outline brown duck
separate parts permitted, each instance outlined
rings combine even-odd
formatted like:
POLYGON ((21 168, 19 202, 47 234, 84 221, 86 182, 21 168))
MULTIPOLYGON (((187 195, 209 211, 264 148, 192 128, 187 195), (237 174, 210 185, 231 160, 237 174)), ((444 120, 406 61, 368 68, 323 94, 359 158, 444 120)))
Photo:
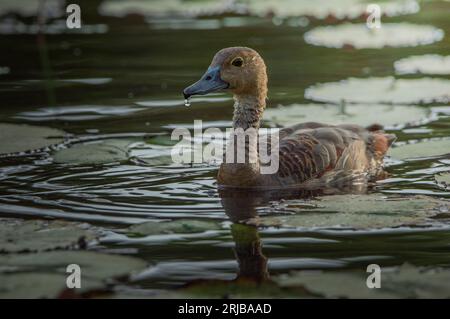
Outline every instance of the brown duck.
MULTIPOLYGON (((225 162, 221 164, 217 178, 220 186, 238 188, 285 188, 289 187, 302 188, 319 188, 333 184, 335 185, 379 176, 382 171, 383 157, 395 139, 395 135, 387 134, 382 131, 380 126, 375 125, 366 129, 357 125, 330 125, 313 122, 306 122, 279 130, 278 149, 278 171, 270 174, 262 174, 258 151, 258 147, 247 140, 245 142, 246 159, 245 163, 225 162)), ((195 95, 201 95, 222 90, 228 90, 234 94, 234 105, 233 128, 246 130, 250 128, 258 130, 266 104, 267 92, 267 76, 265 62, 255 50, 244 47, 231 47, 220 50, 214 57, 208 69, 201 79, 184 90, 185 99, 195 95)), ((228 147, 226 152, 236 152, 236 144, 232 148, 228 147)))

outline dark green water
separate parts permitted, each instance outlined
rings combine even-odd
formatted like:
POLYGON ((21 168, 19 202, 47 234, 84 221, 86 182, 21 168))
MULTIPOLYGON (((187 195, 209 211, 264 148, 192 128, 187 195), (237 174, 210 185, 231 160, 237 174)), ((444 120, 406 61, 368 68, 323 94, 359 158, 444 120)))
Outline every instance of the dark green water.
MULTIPOLYGON (((22 34, 1 34, 1 65, 10 67, 11 72, 0 76, 0 122, 21 123, 57 128, 78 137, 100 135, 129 139, 130 134, 159 133, 170 134, 172 127, 193 124, 194 119, 201 119, 205 125, 229 127, 232 114, 232 99, 226 94, 214 95, 203 100, 193 100, 190 108, 184 106, 181 91, 204 72, 215 52, 224 47, 239 45, 249 46, 259 51, 265 60, 269 71, 269 108, 296 103, 311 103, 303 97, 305 89, 317 83, 332 82, 351 77, 381 77, 394 75, 393 62, 404 57, 433 53, 445 55, 450 53, 450 3, 432 2, 423 4, 419 14, 390 18, 388 22, 407 22, 433 25, 445 31, 445 39, 433 44, 415 47, 354 50, 333 49, 305 44, 303 33, 324 22, 313 20, 307 27, 276 26, 270 18, 240 17, 240 26, 211 29, 186 28, 176 29, 151 27, 142 16, 115 18, 98 15, 95 3, 90 1, 83 13, 83 23, 108 25, 108 31, 98 34, 46 34, 41 36, 22 34), (88 79, 80 82, 64 82, 63 79, 88 79)), ((107 233, 99 248, 117 249, 130 248, 127 252, 147 261, 152 267, 119 289, 125 291, 148 291, 175 288, 197 279, 234 279, 239 269, 233 247, 241 241, 228 228, 185 236, 130 237, 118 233, 128 225, 155 219, 175 219, 216 220, 231 224, 217 192, 215 178, 217 167, 205 164, 189 166, 164 163, 160 165, 133 160, 107 164, 59 164, 52 160, 51 151, 27 156, 0 158, 0 217, 57 218, 88 222, 103 227, 107 233)), ((417 265, 450 266, 450 238, 448 226, 440 225, 435 227, 400 227, 377 230, 262 228, 250 236, 259 236, 271 276, 301 269, 364 269, 370 262, 392 267, 407 262, 417 265)), ((387 170, 392 176, 370 189, 369 193, 412 196, 419 194, 448 199, 450 194, 434 182, 434 173, 450 171, 450 157, 444 156, 404 162, 394 165, 388 161, 387 170)), ((435 137, 450 137, 450 118, 447 113, 414 128, 392 130, 398 137, 397 143, 435 137)), ((166 152, 169 146, 145 138, 143 155, 154 156, 160 148, 166 152)), ((257 211, 264 215, 279 214, 273 209, 276 203, 258 205, 257 211)), ((423 109, 450 104, 419 105, 423 109)), ((420 78, 420 75, 405 75, 400 78, 420 78)), ((442 75, 437 78, 450 79, 450 75, 442 75)), ((140 154, 137 146, 134 155, 140 154)))

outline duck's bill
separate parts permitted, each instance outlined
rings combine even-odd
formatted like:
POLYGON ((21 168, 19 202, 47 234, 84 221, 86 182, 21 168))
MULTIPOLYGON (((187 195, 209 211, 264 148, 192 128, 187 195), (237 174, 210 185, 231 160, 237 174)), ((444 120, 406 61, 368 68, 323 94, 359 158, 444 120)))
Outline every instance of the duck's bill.
POLYGON ((222 80, 220 76, 220 67, 212 67, 214 68, 209 68, 199 81, 184 89, 183 93, 185 99, 186 99, 193 95, 204 95, 213 92, 228 88, 229 84, 222 80))

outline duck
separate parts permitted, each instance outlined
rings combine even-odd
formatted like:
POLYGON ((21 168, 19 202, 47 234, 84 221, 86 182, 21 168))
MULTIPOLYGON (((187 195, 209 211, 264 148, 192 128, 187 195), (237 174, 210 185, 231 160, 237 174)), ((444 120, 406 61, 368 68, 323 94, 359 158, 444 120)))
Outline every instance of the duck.
MULTIPOLYGON (((245 140, 245 162, 225 161, 220 165, 217 177, 218 186, 222 188, 255 189, 285 189, 290 188, 315 189, 331 185, 340 185, 376 179, 383 175, 383 159, 397 136, 384 132, 381 125, 375 124, 366 128, 355 124, 332 125, 318 122, 306 122, 283 128, 278 131, 275 139, 269 136, 271 148, 276 145, 278 166, 276 171, 264 174, 258 143, 245 140)), ((259 133, 268 93, 268 80, 266 64, 261 56, 256 50, 246 47, 228 47, 217 52, 208 68, 198 81, 183 90, 184 98, 188 100, 191 96, 208 94, 215 92, 229 92, 233 94, 234 104, 233 121, 233 130, 253 130, 259 133)), ((237 142, 226 147, 226 155, 237 152, 237 142)))

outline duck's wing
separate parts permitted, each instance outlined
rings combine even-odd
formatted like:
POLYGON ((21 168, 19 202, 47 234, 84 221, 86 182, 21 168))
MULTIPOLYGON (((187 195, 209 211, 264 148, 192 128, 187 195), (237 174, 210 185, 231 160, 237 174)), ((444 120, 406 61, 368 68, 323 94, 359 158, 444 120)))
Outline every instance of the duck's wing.
POLYGON ((367 172, 378 165, 392 142, 390 136, 381 131, 371 132, 357 125, 348 125, 334 126, 312 122, 308 122, 279 130, 279 169, 276 178, 283 184, 302 183, 309 180, 344 173, 367 172))

